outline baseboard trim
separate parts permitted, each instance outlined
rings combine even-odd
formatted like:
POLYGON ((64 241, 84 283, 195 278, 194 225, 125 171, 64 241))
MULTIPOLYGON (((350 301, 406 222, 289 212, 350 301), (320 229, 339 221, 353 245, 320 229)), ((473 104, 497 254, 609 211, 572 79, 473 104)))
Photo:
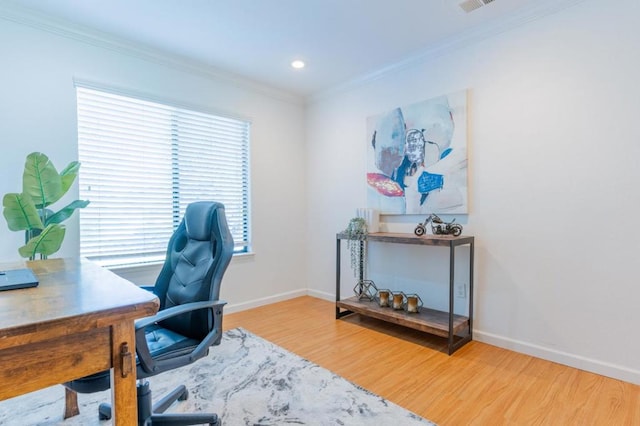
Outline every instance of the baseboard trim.
POLYGON ((308 288, 307 295, 314 297, 332 302, 336 302, 335 293, 330 293, 317 290, 309 289, 308 288))
POLYGON ((231 313, 238 312, 286 300, 306 295, 309 293, 307 289, 300 289, 278 294, 241 303, 226 305, 224 309, 225 313, 231 313))
POLYGON ((582 356, 561 351, 542 346, 508 338, 494 334, 477 330, 473 330, 473 336, 474 340, 550 361, 565 365, 582 370, 635 384, 640 385, 640 371, 610 363, 588 358, 582 356))

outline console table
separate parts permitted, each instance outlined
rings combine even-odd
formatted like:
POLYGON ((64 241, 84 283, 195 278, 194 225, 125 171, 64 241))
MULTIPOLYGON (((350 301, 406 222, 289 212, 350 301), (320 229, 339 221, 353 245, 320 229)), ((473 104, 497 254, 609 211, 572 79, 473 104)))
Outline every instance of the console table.
MULTIPOLYGON (((341 300, 340 290, 341 272, 340 266, 341 258, 341 241, 349 238, 343 233, 338 233, 336 237, 336 319, 354 313, 360 314, 422 331, 431 334, 447 338, 447 347, 449 356, 472 339, 473 301, 474 236, 426 235, 419 237, 412 234, 396 233, 372 233, 367 236, 367 241, 372 242, 435 246, 449 248, 449 308, 447 312, 431 309, 425 307, 421 308, 419 313, 408 313, 387 307, 380 307, 376 301, 362 300, 355 296, 341 300), (454 294, 455 256, 457 246, 469 246, 469 281, 468 304, 468 316, 454 315, 454 294)), ((363 269, 360 267, 359 276, 361 282, 363 278, 363 269)))

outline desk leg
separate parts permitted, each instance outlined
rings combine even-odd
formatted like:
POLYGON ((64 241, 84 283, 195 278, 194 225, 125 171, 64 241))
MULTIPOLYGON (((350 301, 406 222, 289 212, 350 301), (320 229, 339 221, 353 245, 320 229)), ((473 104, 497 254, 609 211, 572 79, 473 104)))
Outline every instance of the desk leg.
POLYGON ((76 392, 65 387, 65 410, 63 415, 63 419, 67 420, 65 419, 75 416, 79 414, 79 409, 77 399, 77 394, 76 392))
POLYGON ((135 359, 135 342, 134 321, 126 321, 112 325, 111 329, 112 337, 112 360, 111 379, 112 411, 113 425, 120 426, 134 425, 138 423, 137 412, 136 378, 135 359), (126 344, 125 352, 129 352, 129 355, 123 354, 123 348, 126 344))

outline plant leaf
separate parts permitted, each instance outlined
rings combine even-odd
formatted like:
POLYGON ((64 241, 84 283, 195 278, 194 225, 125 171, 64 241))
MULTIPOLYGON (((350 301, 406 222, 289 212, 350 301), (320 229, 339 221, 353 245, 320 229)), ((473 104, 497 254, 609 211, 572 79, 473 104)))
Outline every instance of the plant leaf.
POLYGON ((74 201, 46 219, 45 225, 56 223, 60 223, 69 218, 73 214, 76 209, 85 207, 89 204, 89 200, 76 200, 74 201))
POLYGON ((37 209, 46 207, 60 199, 64 193, 62 190, 62 180, 60 176, 52 163, 46 155, 38 152, 35 152, 28 155, 26 161, 23 176, 23 193, 29 194, 32 198, 37 209))
POLYGON ((64 196, 69 189, 75 180, 77 176, 81 164, 77 161, 72 161, 60 174, 62 186, 62 193, 64 196))
POLYGON ((40 217, 31 197, 27 194, 7 193, 3 198, 3 214, 11 231, 27 230, 36 228, 40 229, 44 228, 40 217))
POLYGON ((38 212, 39 216, 41 220, 44 225, 43 228, 47 225, 48 225, 48 219, 51 215, 52 217, 54 213, 51 209, 45 208, 47 209, 39 209, 38 212))
POLYGON ((23 246, 18 249, 20 255, 25 258, 34 257, 38 253, 48 256, 58 251, 60 248, 65 235, 65 229, 63 225, 55 224, 50 224, 41 233, 41 234, 29 240, 26 245, 23 246))

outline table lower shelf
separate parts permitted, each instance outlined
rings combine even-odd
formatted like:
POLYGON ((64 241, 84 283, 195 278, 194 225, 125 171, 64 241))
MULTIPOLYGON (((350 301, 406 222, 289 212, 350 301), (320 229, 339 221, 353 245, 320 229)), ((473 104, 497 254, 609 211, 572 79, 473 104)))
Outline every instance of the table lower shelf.
MULTIPOLYGON (((340 308, 364 315, 411 328, 442 337, 449 337, 449 313, 422 307, 419 313, 408 313, 402 310, 395 310, 389 307, 380 307, 375 301, 361 300, 354 296, 350 298, 341 300, 336 302, 336 306, 340 308)), ((469 318, 461 315, 454 315, 453 322, 453 334, 455 335, 466 329, 469 323, 469 318)))

